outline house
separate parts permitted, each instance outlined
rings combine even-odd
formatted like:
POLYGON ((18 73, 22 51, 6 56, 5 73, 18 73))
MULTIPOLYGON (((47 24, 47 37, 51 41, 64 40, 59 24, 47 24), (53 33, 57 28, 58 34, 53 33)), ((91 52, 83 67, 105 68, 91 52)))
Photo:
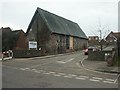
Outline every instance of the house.
POLYGON ((105 39, 107 43, 113 43, 117 42, 118 38, 120 38, 120 32, 110 32, 106 38, 105 39))
POLYGON ((99 37, 97 36, 88 36, 88 42, 90 46, 94 45, 98 45, 99 43, 99 37))
POLYGON ((11 32, 13 33, 11 34, 15 37, 13 37, 15 41, 14 43, 13 50, 24 50, 28 49, 28 41, 25 34, 23 30, 16 30, 11 32))
POLYGON ((118 55, 120 61, 120 38, 119 36, 117 44, 118 48, 118 55))
POLYGON ((99 37, 97 36, 90 36, 88 37, 89 41, 99 41, 99 37))
POLYGON ((110 45, 114 46, 114 47, 116 50, 116 58, 117 58, 120 57, 120 32, 110 32, 105 39, 108 45, 110 45), (117 57, 117 56, 118 56, 119 57, 117 57))
POLYGON ((0 29, 2 33, 2 51, 6 51, 11 49, 10 39, 9 41, 10 38, 10 35, 12 31, 9 27, 5 27, 4 29, 3 27, 0 29))
POLYGON ((3 28, 3 26, 0 30, 2 31, 2 51, 13 50, 23 50, 28 48, 28 42, 24 32, 22 31, 24 30, 18 30, 12 31, 10 27, 7 27, 3 28))
POLYGON ((71 21, 59 16, 42 9, 38 8, 37 9, 28 27, 26 34, 27 38, 28 38, 29 42, 37 42, 37 49, 42 51, 43 53, 48 54, 53 54, 69 52, 83 49, 83 48, 87 47, 87 41, 88 41, 87 37, 80 27, 79 27, 77 23, 71 21))

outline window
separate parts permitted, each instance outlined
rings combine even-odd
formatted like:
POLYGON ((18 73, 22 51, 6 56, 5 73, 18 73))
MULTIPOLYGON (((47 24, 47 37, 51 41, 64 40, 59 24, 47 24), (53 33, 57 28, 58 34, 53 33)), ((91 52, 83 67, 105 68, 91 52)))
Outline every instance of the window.
POLYGON ((89 39, 90 40, 91 40, 90 36, 89 39))
POLYGON ((97 40, 98 40, 97 36, 96 39, 97 40))

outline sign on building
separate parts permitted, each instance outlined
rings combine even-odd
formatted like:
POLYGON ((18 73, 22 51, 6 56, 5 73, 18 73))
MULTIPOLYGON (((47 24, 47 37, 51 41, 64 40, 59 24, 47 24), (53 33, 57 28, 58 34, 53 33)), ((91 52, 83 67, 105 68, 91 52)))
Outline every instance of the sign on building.
POLYGON ((37 49, 37 42, 35 41, 29 41, 29 49, 37 49))

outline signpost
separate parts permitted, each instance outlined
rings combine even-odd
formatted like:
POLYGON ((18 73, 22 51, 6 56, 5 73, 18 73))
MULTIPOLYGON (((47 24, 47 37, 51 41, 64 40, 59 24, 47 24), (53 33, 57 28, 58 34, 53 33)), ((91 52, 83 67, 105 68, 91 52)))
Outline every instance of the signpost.
POLYGON ((35 41, 29 41, 29 49, 36 49, 37 51, 37 42, 35 41))

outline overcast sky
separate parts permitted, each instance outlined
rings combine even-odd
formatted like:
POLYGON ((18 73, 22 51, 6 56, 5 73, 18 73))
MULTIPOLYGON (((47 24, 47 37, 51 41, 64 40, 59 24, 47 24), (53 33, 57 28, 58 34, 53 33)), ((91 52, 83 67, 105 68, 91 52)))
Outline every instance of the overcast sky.
POLYGON ((118 1, 120 0, 1 0, 0 3, 0 27, 10 27, 15 30, 18 29, 22 29, 26 32, 28 26, 34 14, 37 7, 41 8, 50 12, 56 14, 65 18, 73 21, 77 23, 78 23, 81 28, 85 33, 87 36, 94 35, 99 35, 99 29, 101 29, 104 37, 105 33, 107 34, 111 31, 117 32, 118 30, 118 1))

